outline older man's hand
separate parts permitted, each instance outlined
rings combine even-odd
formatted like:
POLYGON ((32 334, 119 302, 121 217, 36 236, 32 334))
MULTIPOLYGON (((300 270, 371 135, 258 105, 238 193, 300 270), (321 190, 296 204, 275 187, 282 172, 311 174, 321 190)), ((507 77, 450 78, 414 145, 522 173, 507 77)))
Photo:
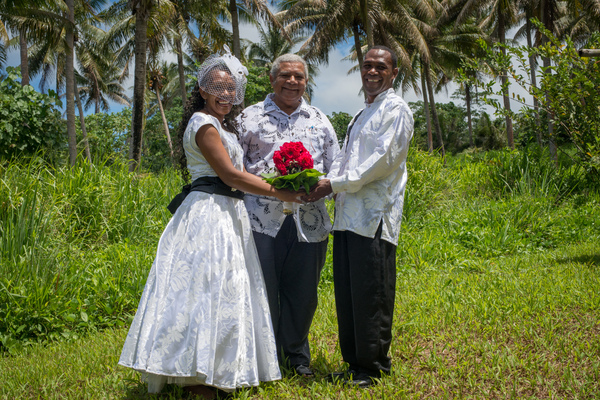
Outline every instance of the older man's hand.
POLYGON ((306 202, 313 202, 319 200, 324 197, 332 193, 332 188, 329 179, 321 179, 317 184, 312 187, 308 195, 302 196, 302 200, 306 202))

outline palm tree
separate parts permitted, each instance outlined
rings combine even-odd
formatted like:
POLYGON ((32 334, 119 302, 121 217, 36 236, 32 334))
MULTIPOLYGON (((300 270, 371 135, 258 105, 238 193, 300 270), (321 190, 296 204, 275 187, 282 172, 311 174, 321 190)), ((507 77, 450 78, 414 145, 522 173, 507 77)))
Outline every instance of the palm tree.
MULTIPOLYGON (((519 29, 515 35, 515 38, 521 38, 525 35, 527 46, 531 49, 539 45, 538 41, 534 44, 532 37, 534 32, 531 19, 535 17, 539 19, 539 0, 520 0, 519 5, 522 12, 520 16, 522 21, 524 18, 524 25, 519 29)), ((530 76, 532 87, 537 87, 537 78, 536 74, 537 66, 537 58, 533 52, 530 52, 529 61, 529 66, 531 71, 530 76)), ((541 126, 541 123, 539 113, 539 106, 537 97, 533 95, 533 103, 535 118, 538 126, 541 126)), ((538 145, 542 145, 542 138, 541 131, 539 128, 536 132, 536 137, 538 145)))
MULTIPOLYGON (((542 23, 546 29, 552 33, 558 33, 557 25, 556 23, 560 16, 559 6, 557 0, 540 0, 540 12, 542 19, 542 23)), ((548 128, 549 148, 551 156, 556 160, 557 158, 557 153, 556 142, 554 136, 554 125, 552 113, 548 113, 548 128)), ((543 67, 542 69, 544 73, 551 74, 549 57, 542 57, 543 67)), ((548 39, 545 35, 541 35, 541 45, 545 45, 548 41, 548 39)))
POLYGON ((356 2, 348 1, 331 2, 320 0, 309 0, 305 1, 295 0, 288 0, 279 4, 283 10, 278 15, 286 25, 286 31, 294 33, 299 32, 312 32, 299 51, 307 60, 327 63, 330 49, 354 34, 356 49, 359 62, 362 66, 362 59, 359 26, 362 22, 356 2))
POLYGON ((10 40, 6 26, 3 21, 1 17, 0 20, 0 66, 4 66, 2 65, 6 62, 7 56, 7 48, 10 40))
POLYGON ((75 101, 79 106, 86 157, 91 161, 89 146, 83 119, 83 112, 76 83, 76 77, 74 65, 74 59, 77 49, 75 45, 75 37, 81 38, 86 35, 90 35, 94 28, 91 22, 96 20, 95 11, 101 7, 106 0, 70 0, 65 3, 67 7, 57 14, 54 8, 44 7, 39 10, 39 16, 35 17, 38 31, 42 33, 46 39, 41 46, 36 46, 32 66, 32 72, 43 70, 42 86, 44 86, 49 72, 54 66, 56 70, 56 83, 58 92, 62 83, 66 85, 66 96, 67 132, 69 147, 69 156, 71 165, 75 165, 77 154, 77 143, 75 129, 75 101))
POLYGON ((443 6, 436 0, 413 2, 406 0, 378 0, 360 1, 342 0, 331 2, 320 0, 288 0, 283 3, 283 19, 287 24, 286 29, 291 32, 310 30, 311 34, 299 51, 310 61, 327 63, 330 50, 339 43, 351 38, 354 43, 354 50, 350 58, 358 61, 358 69, 362 69, 363 53, 373 43, 386 45, 395 51, 398 57, 400 74, 396 81, 401 83, 403 90, 409 86, 418 87, 418 77, 416 68, 420 63, 413 56, 414 51, 423 55, 427 63, 429 50, 423 32, 427 27, 427 21, 431 21, 444 12, 443 6))
POLYGON ((23 86, 30 84, 29 81, 28 38, 44 40, 42 32, 38 29, 37 24, 40 18, 43 19, 43 13, 40 9, 45 6, 57 9, 64 3, 51 0, 47 1, 41 0, 0 0, 0 34, 6 42, 8 39, 8 30, 12 30, 18 33, 18 37, 20 53, 20 65, 22 78, 21 82, 23 86))
POLYGON ((269 26, 266 32, 262 27, 258 27, 259 31, 260 39, 259 43, 251 43, 248 49, 248 60, 252 62, 257 66, 271 67, 273 61, 278 57, 284 54, 290 53, 295 45, 301 42, 303 38, 292 38, 291 41, 284 38, 279 30, 270 25, 269 26))
MULTIPOLYGON (((23 41, 26 33, 33 42, 44 43, 42 47, 53 54, 57 65, 60 58, 64 59, 64 80, 66 84, 66 100, 67 132, 70 164, 75 165, 77 157, 77 144, 75 126, 75 96, 74 51, 75 37, 77 33, 75 0, 67 0, 69 1, 46 4, 37 8, 15 8, 11 21, 21 31, 21 37, 23 41)), ((87 1, 78 0, 78 8, 83 11, 79 14, 78 19, 82 19, 93 11, 95 7, 103 3, 103 0, 87 1)), ((26 81, 29 75, 29 69, 27 65, 26 81)), ((57 87, 61 79, 57 76, 57 87)), ((21 44, 21 53, 25 47, 21 44)), ((34 2, 34 6, 39 5, 34 2)), ((86 152, 89 154, 89 148, 86 152)))
POLYGON ((74 68, 74 37, 75 31, 74 0, 66 0, 66 4, 68 8, 67 20, 65 25, 66 31, 65 40, 66 38, 66 49, 65 53, 66 59, 65 65, 66 83, 66 100, 67 104, 66 108, 67 120, 67 133, 69 145, 69 158, 72 167, 76 164, 77 156, 77 145, 75 125, 75 119, 74 98, 75 90, 74 85, 75 81, 74 68))
POLYGON ((94 43, 87 40, 79 40, 76 52, 79 71, 76 71, 76 78, 78 90, 82 97, 84 102, 83 106, 86 111, 93 106, 96 114, 102 111, 107 111, 110 109, 109 100, 124 105, 130 105, 130 99, 125 93, 125 89, 121 83, 124 77, 121 74, 122 66, 117 65, 115 61, 107 54, 100 53, 94 43))
MULTIPOLYGON (((469 17, 474 16, 480 21, 479 25, 482 29, 489 30, 492 34, 502 45, 506 45, 506 31, 517 22, 517 3, 510 0, 472 0, 464 3, 457 15, 456 20, 456 24, 464 23, 469 17), (480 19, 482 15, 486 17, 480 19)), ((500 75, 502 86, 504 108, 509 112, 511 108, 508 91, 508 82, 507 71, 501 70, 500 75)), ((508 112, 505 117, 506 125, 507 139, 509 147, 514 148, 514 136, 512 120, 508 112)), ((506 51, 504 47, 500 49, 505 56, 506 51)))
POLYGON ((265 19, 269 23, 279 26, 279 23, 268 7, 266 0, 229 0, 229 9, 232 27, 232 35, 233 53, 237 58, 241 59, 241 45, 239 29, 239 23, 240 17, 245 20, 251 22, 256 22, 255 17, 260 17, 265 19))
POLYGON ((157 103, 161 116, 165 133, 172 158, 173 158, 173 147, 167 120, 164 113, 163 102, 161 98, 161 92, 164 87, 168 77, 173 69, 174 65, 169 65, 165 62, 160 63, 153 57, 148 64, 148 78, 150 91, 155 94, 157 103))
MULTIPOLYGON (((418 60, 421 77, 421 90, 423 94, 428 131, 428 151, 433 152, 433 136, 431 132, 431 124, 435 130, 437 141, 437 146, 444 158, 445 148, 435 100, 435 93, 456 77, 456 72, 466 58, 470 58, 477 47, 477 39, 482 38, 482 32, 477 27, 472 20, 456 25, 454 21, 457 11, 457 4, 438 3, 431 1, 428 13, 415 13, 415 21, 418 21, 418 36, 409 42, 409 37, 402 40, 411 43, 419 43, 419 47, 412 45, 410 50, 418 60)), ((419 91, 415 86, 415 91, 419 91)))
POLYGON ((564 32, 569 35, 575 44, 585 45, 593 34, 600 31, 600 2, 593 0, 567 0, 565 13, 567 18, 564 32))
POLYGON ((167 32, 166 38, 173 48, 178 60, 179 88, 184 105, 187 98, 186 89, 185 61, 186 56, 184 45, 186 44, 193 54, 199 54, 199 60, 204 59, 204 53, 213 53, 223 48, 224 44, 231 42, 231 34, 220 25, 219 19, 225 19, 228 12, 228 5, 224 1, 198 0, 194 1, 182 0, 170 0, 175 6, 175 13, 172 23, 168 24, 173 28, 167 32), (198 37, 192 28, 194 24, 198 31, 198 37))
POLYGON ((138 168, 141 162, 141 150, 144 119, 144 100, 146 81, 146 60, 148 19, 154 4, 152 0, 131 0, 132 13, 135 15, 135 35, 134 48, 135 56, 134 79, 134 87, 132 117, 132 137, 129 154, 130 162, 129 172, 133 172, 138 168))
POLYGON ((112 5, 104 14, 108 21, 115 23, 108 32, 103 44, 115 52, 115 60, 125 66, 123 74, 127 74, 132 55, 134 56, 134 86, 132 114, 132 130, 129 155, 130 161, 129 172, 136 171, 141 162, 141 151, 143 130, 145 118, 144 104, 146 83, 146 71, 147 53, 154 54, 159 54, 167 42, 166 35, 171 29, 170 22, 174 20, 175 8, 173 3, 167 0, 120 0, 112 5), (132 15, 126 15, 129 10, 132 15))
MULTIPOLYGON (((442 62, 445 66, 447 76, 452 79, 458 75, 458 69, 462 67, 467 76, 480 78, 484 72, 466 66, 484 57, 478 42, 481 39, 489 42, 489 37, 483 32, 477 24, 477 20, 473 17, 465 19, 461 24, 456 23, 457 17, 464 8, 464 3, 456 2, 449 7, 446 12, 443 24, 446 25, 444 37, 441 41, 446 49, 442 62), (450 30, 453 23, 455 25, 450 30)), ((461 84, 464 91, 467 114, 467 121, 469 133, 469 143, 471 147, 474 146, 471 105, 472 101, 471 85, 468 81, 461 84)))

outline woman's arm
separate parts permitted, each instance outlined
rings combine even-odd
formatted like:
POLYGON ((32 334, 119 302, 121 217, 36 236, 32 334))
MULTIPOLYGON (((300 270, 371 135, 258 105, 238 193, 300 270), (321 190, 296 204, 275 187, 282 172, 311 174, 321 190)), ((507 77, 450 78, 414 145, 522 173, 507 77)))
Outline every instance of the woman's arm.
POLYGON ((238 170, 234 167, 228 154, 221 141, 220 136, 216 128, 212 125, 208 124, 201 127, 196 134, 195 140, 200 150, 210 165, 220 178, 228 185, 239 190, 260 195, 275 197, 282 201, 302 203, 298 198, 301 193, 288 190, 276 189, 261 178, 252 174, 238 170))

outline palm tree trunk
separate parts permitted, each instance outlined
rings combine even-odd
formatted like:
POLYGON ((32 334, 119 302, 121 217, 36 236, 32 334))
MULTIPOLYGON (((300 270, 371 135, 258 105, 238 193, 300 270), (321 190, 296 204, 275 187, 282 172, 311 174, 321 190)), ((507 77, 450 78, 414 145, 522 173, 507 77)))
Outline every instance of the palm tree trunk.
POLYGON ((28 47, 26 39, 26 33, 24 29, 22 29, 19 34, 20 52, 20 59, 21 73, 22 77, 21 82, 22 86, 29 85, 30 77, 29 79, 28 62, 28 47))
POLYGON ((85 154, 87 159, 90 164, 92 163, 91 156, 87 134, 85 123, 85 119, 77 85, 75 79, 74 84, 74 88, 75 98, 78 108, 79 115, 84 147, 85 154))
POLYGON ((468 127, 469 131, 469 139, 470 147, 474 146, 473 136, 472 123, 471 106, 471 102, 470 85, 466 83, 465 88, 465 98, 467 110, 468 127))
POLYGON ((160 95, 160 92, 157 88, 156 92, 157 100, 159 107, 163 124, 163 125, 165 132, 172 159, 174 158, 173 149, 171 138, 168 126, 163 107, 160 95))
POLYGON ((445 158, 445 149, 437 112, 435 102, 432 83, 431 82, 430 70, 428 62, 424 62, 425 70, 425 75, 431 108, 432 115, 437 137, 438 139, 439 147, 442 153, 442 157, 445 158))
MULTIPOLYGON (((501 78, 503 97, 504 107, 509 113, 511 109, 508 88, 508 82, 507 73, 504 69, 501 72, 501 78)), ((510 148, 514 149, 514 135, 513 131, 512 120, 508 113, 505 117, 506 125, 506 129, 508 145, 510 148)), ((504 44, 506 40, 505 39, 505 16, 503 12, 499 10, 498 15, 498 31, 499 39, 500 43, 504 44)), ((504 56, 506 55, 506 51, 503 47, 501 50, 504 56)))
POLYGON ((241 58, 240 33, 239 32, 239 22, 237 4, 236 0, 230 0, 230 9, 232 28, 233 53, 238 59, 241 58))
MULTIPOLYGON (((531 83, 532 87, 537 87, 536 77, 537 61, 535 55, 531 54, 529 58, 529 62, 531 73, 531 83)), ((530 11, 527 11, 526 26, 526 30, 527 44, 528 48, 532 49, 533 47, 531 33, 530 11)), ((541 124, 539 113, 539 106, 537 97, 533 96, 533 100, 535 119, 539 128, 541 124)), ((537 128, 536 135, 537 142, 541 147, 542 139, 541 130, 537 128)))
POLYGON ((66 41, 66 61, 65 65, 66 85, 66 99, 67 105, 66 109, 67 119, 67 131, 70 165, 73 166, 76 164, 77 154, 77 145, 75 125, 74 89, 74 4, 74 0, 66 0, 65 2, 68 8, 68 16, 69 26, 67 26, 65 37, 66 41))
POLYGON ((367 36, 367 44, 369 48, 374 46, 374 40, 373 36, 372 27, 369 16, 369 9, 368 0, 360 0, 360 10, 362 22, 367 36))
MULTIPOLYGON (((363 61, 364 61, 364 57, 362 53, 362 49, 360 39, 360 33, 358 27, 358 22, 354 19, 352 29, 353 27, 353 34, 355 46, 355 50, 356 52, 359 65, 359 72, 362 71, 363 61)), ((363 96, 366 101, 366 94, 363 90, 363 96)))
POLYGON ((353 34, 356 52, 359 65, 359 69, 362 70, 363 60, 364 57, 362 53, 362 49, 360 39, 360 33, 358 29, 358 23, 354 20, 353 27, 353 34))
POLYGON ((149 10, 151 4, 144 0, 134 0, 132 6, 136 16, 135 29, 135 56, 134 79, 134 90, 132 116, 132 134, 130 146, 130 162, 129 171, 132 172, 138 168, 141 162, 141 150, 144 120, 144 101, 146 82, 146 61, 147 39, 147 26, 149 10))
POLYGON ((60 83, 61 77, 59 69, 57 67, 56 72, 56 78, 55 76, 56 82, 56 93, 59 98, 60 96, 60 83))
POLYGON ((185 106, 187 99, 185 80, 185 75, 183 59, 183 52, 180 38, 175 41, 177 54, 178 70, 180 87, 180 91, 182 99, 182 104, 185 106))
MULTIPOLYGON (((557 161, 557 148, 554 136, 553 121, 553 115, 550 111, 547 113, 548 125, 548 135, 549 141, 548 145, 550 154, 553 160, 557 161)), ((552 73, 549 68, 550 66, 550 59, 547 57, 543 57, 543 65, 545 74, 550 74, 552 73)), ((548 92, 546 92, 547 104, 551 104, 550 97, 548 92)))
MULTIPOLYGON (((553 121, 553 116, 551 112, 547 112, 548 126, 549 151, 552 158, 557 162, 557 149, 554 136, 553 121)), ((545 0, 541 0, 541 8, 542 22, 545 28, 552 32, 553 30, 551 24, 551 11, 549 6, 545 0)), ((547 57, 543 57, 543 66, 544 74, 551 74, 550 67, 550 59, 547 57)), ((542 34, 542 38, 541 42, 544 46, 548 40, 546 36, 542 34)), ((550 97, 548 92, 546 92, 547 104, 550 104, 550 97)))
POLYGON ((427 136, 428 150, 429 154, 433 154, 433 142, 431 125, 431 121, 427 91, 427 86, 425 80, 425 74, 424 69, 423 62, 421 62, 421 81, 423 97, 425 117, 426 117, 427 136))

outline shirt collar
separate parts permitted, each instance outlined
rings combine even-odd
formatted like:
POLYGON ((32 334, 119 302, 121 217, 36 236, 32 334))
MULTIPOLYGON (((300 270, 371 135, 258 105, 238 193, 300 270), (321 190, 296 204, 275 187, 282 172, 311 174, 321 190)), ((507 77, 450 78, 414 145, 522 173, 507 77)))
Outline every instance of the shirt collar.
POLYGON ((395 90, 392 88, 389 89, 378 94, 372 103, 367 103, 365 100, 365 104, 368 106, 372 106, 376 104, 377 103, 381 102, 387 97, 391 94, 395 94, 395 90))
MULTIPOLYGON (((266 113, 278 112, 286 115, 287 116, 288 114, 282 111, 273 100, 274 93, 269 93, 264 102, 264 109, 266 113)), ((301 97, 299 106, 290 116, 296 113, 300 113, 307 117, 310 116, 308 104, 303 97, 301 97)))

